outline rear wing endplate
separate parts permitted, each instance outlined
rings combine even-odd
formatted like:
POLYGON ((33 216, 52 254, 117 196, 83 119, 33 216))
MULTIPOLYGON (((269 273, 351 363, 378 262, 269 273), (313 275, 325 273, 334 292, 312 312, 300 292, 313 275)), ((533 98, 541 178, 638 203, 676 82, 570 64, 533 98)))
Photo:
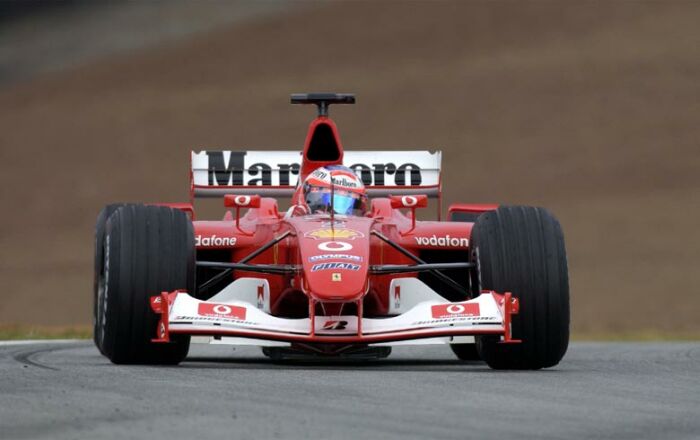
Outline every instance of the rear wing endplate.
MULTIPOLYGON (((191 156, 191 189, 193 197, 222 197, 226 194, 256 194, 273 197, 292 196, 298 183, 302 153, 287 151, 192 151, 191 156)), ((353 169, 365 185, 370 196, 425 194, 431 197, 439 197, 441 190, 441 151, 344 151, 343 164, 353 169)))

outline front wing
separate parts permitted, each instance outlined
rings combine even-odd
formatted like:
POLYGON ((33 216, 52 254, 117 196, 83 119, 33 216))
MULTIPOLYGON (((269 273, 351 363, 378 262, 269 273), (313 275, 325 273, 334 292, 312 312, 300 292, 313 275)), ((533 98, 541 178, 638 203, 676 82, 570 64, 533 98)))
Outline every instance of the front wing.
POLYGON ((331 316, 315 316, 311 318, 295 319, 278 318, 267 313, 261 303, 256 304, 236 299, 219 301, 214 297, 208 301, 199 301, 183 291, 165 292, 151 298, 151 308, 161 315, 156 337, 153 342, 166 343, 170 341, 170 335, 181 334, 213 337, 217 340, 239 338, 290 343, 373 344, 432 338, 487 335, 502 336, 502 342, 511 343, 519 342, 511 338, 511 316, 519 311, 518 301, 508 292, 501 294, 491 291, 485 291, 476 298, 468 301, 452 303, 441 298, 424 300, 411 305, 410 309, 398 315, 384 318, 368 318, 351 315, 331 316))

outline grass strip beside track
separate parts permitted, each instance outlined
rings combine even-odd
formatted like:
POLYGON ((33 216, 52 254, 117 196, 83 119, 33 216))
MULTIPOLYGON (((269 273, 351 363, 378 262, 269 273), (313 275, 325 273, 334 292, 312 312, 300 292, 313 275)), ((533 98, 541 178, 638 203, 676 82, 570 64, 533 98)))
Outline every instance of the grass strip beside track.
MULTIPOLYGON (((92 339, 92 327, 88 325, 64 326, 34 326, 15 324, 0 325, 0 340, 23 340, 46 339, 92 339)), ((576 332, 572 334, 572 340, 577 342, 586 341, 595 341, 610 342, 621 341, 630 342, 635 341, 644 342, 673 341, 700 341, 700 332, 665 332, 652 329, 645 330, 618 332, 576 332)))

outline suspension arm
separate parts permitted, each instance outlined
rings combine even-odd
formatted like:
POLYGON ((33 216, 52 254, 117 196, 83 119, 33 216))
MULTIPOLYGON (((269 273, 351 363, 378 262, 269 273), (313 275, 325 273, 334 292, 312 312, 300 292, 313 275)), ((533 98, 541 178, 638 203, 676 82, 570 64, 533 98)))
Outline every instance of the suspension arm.
MULTIPOLYGON (((249 254, 238 262, 238 264, 244 264, 248 262, 290 235, 293 232, 289 230, 279 236, 249 254)), ((225 270, 208 280, 198 287, 198 292, 206 292, 209 287, 215 284, 230 274, 235 268, 226 268, 225 270)))
MULTIPOLYGON (((377 231, 372 231, 371 233, 379 238, 410 259, 419 264, 429 264, 418 257, 397 243, 396 243, 377 231)), ((436 269, 426 270, 445 283, 456 291, 468 298, 470 294, 460 284, 448 276, 436 269)))

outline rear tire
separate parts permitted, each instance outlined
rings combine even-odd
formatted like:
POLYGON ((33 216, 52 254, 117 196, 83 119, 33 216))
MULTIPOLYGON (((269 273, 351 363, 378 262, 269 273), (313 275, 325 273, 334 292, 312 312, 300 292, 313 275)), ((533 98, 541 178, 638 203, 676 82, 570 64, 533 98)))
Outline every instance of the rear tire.
POLYGON ((105 224, 102 265, 98 279, 98 291, 96 329, 96 337, 104 355, 117 364, 177 364, 186 357, 189 347, 189 336, 173 335, 170 343, 152 343, 151 339, 155 337, 158 317, 150 308, 150 298, 166 291, 186 288, 189 293, 194 290, 195 258, 195 249, 192 223, 184 212, 166 207, 135 205, 127 205, 118 208, 110 215, 105 224))
POLYGON ((484 336, 477 338, 477 347, 482 358, 491 367, 497 369, 537 369, 551 367, 559 363, 568 348, 570 312, 567 259, 563 235, 559 222, 546 209, 520 206, 509 206, 485 213, 478 218, 472 231, 472 246, 473 258, 478 266, 480 289, 491 290, 501 293, 509 291, 520 301, 519 314, 513 316, 512 337, 523 341, 519 344, 500 344, 498 338, 484 336))

